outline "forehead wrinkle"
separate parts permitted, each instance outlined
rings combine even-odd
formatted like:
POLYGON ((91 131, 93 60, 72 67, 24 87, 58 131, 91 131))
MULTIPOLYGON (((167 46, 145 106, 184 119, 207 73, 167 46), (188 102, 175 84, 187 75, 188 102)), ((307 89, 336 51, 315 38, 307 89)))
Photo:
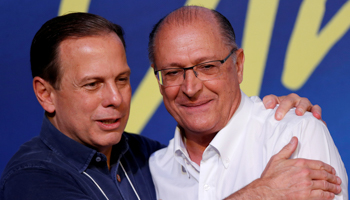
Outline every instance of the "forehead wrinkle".
MULTIPOLYGON (((162 55, 162 52, 168 52, 162 48, 168 46, 173 43, 177 38, 172 38, 168 33, 173 33, 179 32, 179 36, 183 33, 188 33, 183 36, 181 40, 175 42, 175 43, 183 45, 182 47, 180 46, 178 51, 173 54, 182 57, 188 61, 185 63, 191 63, 191 66, 188 64, 186 65, 182 64, 176 60, 173 60, 173 56, 167 57, 168 63, 162 63, 166 65, 161 65, 157 66, 158 69, 162 69, 176 67, 190 67, 201 63, 204 62, 223 59, 217 53, 213 53, 212 50, 213 49, 221 48, 221 41, 221 37, 217 37, 217 30, 209 27, 210 30, 206 31, 206 35, 210 35, 211 41, 200 39, 198 41, 198 30, 193 26, 189 25, 182 25, 180 26, 171 24, 167 24, 159 34, 155 42, 157 47, 154 53, 162 55), (218 43, 213 43, 213 40, 217 40, 218 43), (198 46, 199 42, 202 45, 198 46), (211 53, 205 53, 209 51, 211 53)), ((202 20, 200 23, 194 26, 200 26, 202 24, 208 24, 202 20)))
POLYGON ((162 24, 163 25, 167 24, 170 25, 179 25, 177 26, 189 25, 193 23, 195 23, 199 20, 202 20, 216 24, 215 16, 214 15, 211 10, 203 7, 193 6, 186 6, 178 9, 169 14, 164 20, 162 24))

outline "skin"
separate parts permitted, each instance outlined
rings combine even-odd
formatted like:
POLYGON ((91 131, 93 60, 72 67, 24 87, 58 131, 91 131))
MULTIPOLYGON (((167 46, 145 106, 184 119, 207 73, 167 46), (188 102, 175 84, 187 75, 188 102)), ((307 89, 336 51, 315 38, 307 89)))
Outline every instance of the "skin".
MULTIPOLYGON (((216 133, 226 125, 235 112, 239 105, 241 96, 239 85, 242 81, 244 56, 242 48, 235 52, 236 59, 236 63, 233 63, 232 55, 221 67, 222 73, 221 77, 207 81, 202 81, 195 77, 194 73, 190 70, 186 71, 186 77, 182 85, 168 87, 160 86, 160 90, 163 96, 165 106, 170 113, 184 130, 187 140, 187 146, 191 159, 199 163, 201 159, 201 153, 199 157, 195 156, 198 153, 192 153, 192 150, 199 153, 204 150, 211 140, 215 137, 216 133)), ((200 20, 195 23, 184 25, 174 28, 163 27, 155 42, 156 46, 155 53, 157 56, 155 62, 158 70, 171 67, 190 67, 199 63, 214 60, 220 60, 226 57, 232 49, 223 44, 219 31, 209 26, 205 26, 208 23, 200 20), (200 34, 203 32, 207 34, 200 34)))
POLYGON ((35 92, 40 103, 49 115, 49 119, 56 128, 64 134, 74 140, 80 143, 93 148, 105 154, 109 162, 112 145, 117 144, 120 140, 128 119, 131 96, 131 88, 129 80, 130 72, 126 59, 125 51, 122 43, 116 34, 111 33, 101 35, 76 38, 70 38, 63 41, 59 46, 59 57, 60 73, 64 73, 58 90, 53 89, 50 84, 38 77, 35 77, 33 82, 35 92))
POLYGON ((252 199, 274 199, 278 200, 283 199, 333 199, 337 193, 341 193, 341 179, 335 175, 335 170, 331 166, 319 161, 312 161, 305 159, 288 159, 293 153, 297 147, 298 143, 298 139, 294 136, 290 142, 277 154, 272 157, 266 167, 260 178, 257 179, 245 187, 226 198, 227 200, 252 199), (323 179, 319 179, 319 177, 324 177, 323 179))
MULTIPOLYGON (((200 165, 204 150, 215 136, 228 122, 239 106, 241 95, 239 85, 242 81, 243 74, 244 54, 240 48, 236 53, 236 62, 232 63, 232 56, 221 68, 224 72, 219 78, 206 81, 202 81, 195 77, 193 71, 187 69, 185 79, 182 85, 178 86, 165 87, 159 84, 164 103, 168 111, 177 121, 183 135, 186 139, 186 148, 192 161, 200 165)), ((298 141, 294 137, 289 144, 277 154, 271 158, 261 177, 257 179, 242 189, 231 195, 226 199, 331 199, 341 191, 340 185, 341 181, 335 174, 334 168, 320 161, 301 159, 288 159, 296 149, 298 141)), ((208 10, 203 9, 194 21, 182 24, 169 22, 162 25, 155 39, 155 59, 153 67, 157 66, 157 70, 173 67, 190 67, 199 63, 212 60, 220 60, 226 57, 232 48, 225 46, 221 38, 215 21, 208 10)), ((311 109, 304 101, 298 103, 297 114, 304 114, 304 108, 311 109)), ((288 107, 288 103, 292 104, 295 95, 285 97, 287 104, 282 106, 282 111, 288 107)), ((270 102, 272 98, 267 98, 266 103, 273 105, 277 102, 270 102)), ((321 114, 318 105, 315 110, 317 116, 321 114)), ((280 119, 286 113, 280 112, 276 117, 280 119)))

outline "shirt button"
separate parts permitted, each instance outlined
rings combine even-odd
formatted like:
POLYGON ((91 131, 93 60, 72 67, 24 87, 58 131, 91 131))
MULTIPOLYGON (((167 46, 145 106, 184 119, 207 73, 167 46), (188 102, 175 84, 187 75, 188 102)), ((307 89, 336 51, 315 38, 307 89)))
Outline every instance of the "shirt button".
POLYGON ((204 190, 207 191, 210 189, 210 186, 206 184, 204 186, 204 190))
POLYGON ((225 161, 226 164, 228 164, 230 160, 228 159, 230 158, 226 158, 225 161))
POLYGON ((121 182, 121 178, 119 174, 117 174, 116 177, 118 182, 121 182))
POLYGON ((95 161, 96 159, 96 162, 100 162, 101 161, 101 157, 96 157, 95 161))
POLYGON ((184 166, 182 166, 182 172, 186 173, 186 170, 184 166))

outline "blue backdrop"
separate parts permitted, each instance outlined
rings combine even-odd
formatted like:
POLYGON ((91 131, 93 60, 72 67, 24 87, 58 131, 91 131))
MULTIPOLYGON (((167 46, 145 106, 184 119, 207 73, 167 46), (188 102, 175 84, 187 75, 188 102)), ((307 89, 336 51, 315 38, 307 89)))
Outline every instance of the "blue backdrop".
MULTIPOLYGON (((263 96, 269 94, 283 95, 293 92, 309 98, 312 103, 321 105, 323 112, 323 119, 325 120, 346 167, 350 166, 350 155, 348 143, 350 139, 349 113, 350 63, 350 1, 344 0, 325 0, 313 1, 312 12, 308 8, 307 2, 300 0, 273 0, 274 5, 268 5, 268 1, 252 0, 225 0, 195 1, 186 2, 209 4, 228 18, 236 31, 238 45, 243 46, 246 51, 246 66, 248 79, 256 81, 243 86, 244 91, 250 95, 258 95, 263 96), (312 27, 316 22, 314 34, 309 34, 312 27), (246 88, 256 88, 256 91, 246 91, 246 88), (264 6, 259 6, 259 1, 263 2, 264 6), (250 78, 257 74, 259 78, 250 78), (254 37, 261 38, 255 42, 254 37), (304 27, 301 22, 307 22, 304 27)), ((48 1, 30 0, 0 0, 0 97, 0 172, 2 172, 10 157, 16 152, 20 145, 39 133, 44 112, 34 96, 30 69, 29 54, 31 40, 36 32, 44 22, 58 15, 60 9, 66 11, 70 7, 72 11, 86 11, 100 15, 122 26, 125 29, 128 63, 132 71, 131 82, 134 94, 143 83, 144 78, 149 68, 149 62, 147 58, 147 50, 148 36, 154 24, 162 17, 173 10, 185 4, 186 0, 109 1, 96 1, 76 0, 77 5, 73 5, 71 0, 52 0, 48 1)), ((160 141, 165 144, 173 137, 175 122, 167 112, 162 103, 149 112, 145 125, 138 129, 141 134, 160 141)), ((143 106, 147 107, 149 102, 145 101, 143 106)))

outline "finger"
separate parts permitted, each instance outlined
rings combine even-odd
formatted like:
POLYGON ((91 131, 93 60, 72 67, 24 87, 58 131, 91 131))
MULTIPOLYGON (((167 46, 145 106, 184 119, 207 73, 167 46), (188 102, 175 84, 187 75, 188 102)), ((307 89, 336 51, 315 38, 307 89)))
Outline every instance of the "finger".
POLYGON ((294 93, 292 93, 290 94, 281 100, 280 104, 276 111, 275 116, 276 120, 281 120, 290 109, 296 106, 299 101, 301 97, 294 93))
POLYGON ((296 165, 299 166, 307 167, 312 170, 323 170, 331 174, 335 175, 336 173, 335 169, 331 166, 321 161, 316 160, 300 159, 293 159, 297 161, 296 165))
POLYGON ((311 109, 311 111, 314 117, 318 118, 316 119, 321 119, 322 111, 321 107, 318 105, 314 105, 311 109))
POLYGON ((276 107, 276 106, 279 102, 279 98, 276 96, 272 94, 268 95, 263 98, 263 103, 266 109, 272 109, 276 107))
POLYGON ((335 194, 327 191, 319 190, 312 190, 310 196, 309 200, 310 199, 315 199, 320 200, 318 199, 327 200, 331 200, 335 198, 335 194))
POLYGON ((304 98, 300 98, 299 102, 297 103, 295 113, 300 116, 301 116, 307 111, 311 111, 312 107, 313 106, 309 100, 310 99, 304 98))
POLYGON ((340 185, 330 183, 326 181, 322 180, 313 180, 313 182, 312 189, 315 190, 321 190, 329 192, 336 194, 338 194, 340 193, 342 189, 340 185))
POLYGON ((323 180, 328 182, 331 183, 339 185, 341 184, 341 179, 337 176, 333 174, 329 173, 324 170, 311 170, 310 174, 310 178, 313 180, 323 180))
POLYGON ((297 137, 294 136, 287 145, 286 145, 275 155, 273 157, 278 160, 282 159, 286 159, 290 158, 293 153, 297 147, 298 143, 298 141, 297 137))

